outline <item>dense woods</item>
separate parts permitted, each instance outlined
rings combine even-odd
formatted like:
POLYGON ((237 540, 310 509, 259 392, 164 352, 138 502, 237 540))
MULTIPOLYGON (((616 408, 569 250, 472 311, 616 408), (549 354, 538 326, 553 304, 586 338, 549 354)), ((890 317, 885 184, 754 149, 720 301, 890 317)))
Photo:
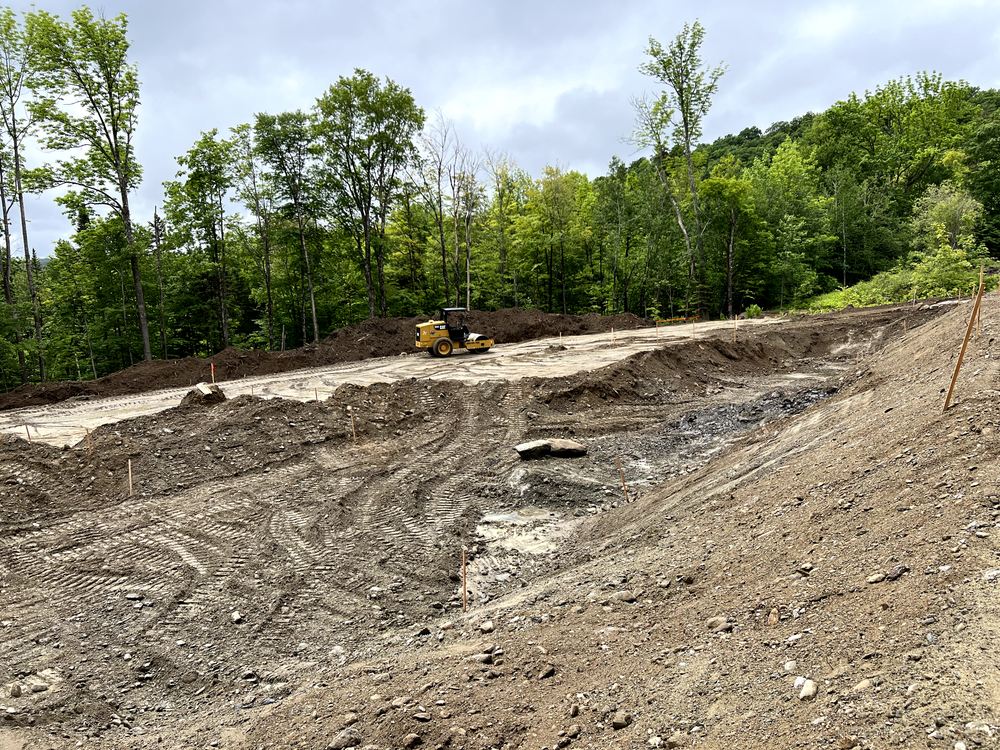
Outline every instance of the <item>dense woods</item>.
POLYGON ((210 124, 187 152, 176 156, 177 170, 153 216, 137 216, 129 200, 143 177, 133 149, 140 95, 139 71, 129 56, 126 15, 108 18, 81 7, 66 21, 39 10, 19 17, 10 8, 0 12, 0 210, 2 220, 4 302, 0 305, 0 384, 5 390, 35 380, 97 377, 149 358, 209 355, 227 346, 286 349, 317 341, 333 329, 371 317, 428 313, 445 304, 477 308, 536 307, 549 312, 728 317, 754 305, 782 310, 806 305, 823 293, 856 304, 963 291, 979 261, 1000 250, 1000 93, 924 71, 834 103, 826 110, 702 143, 702 124, 726 69, 700 60, 704 29, 695 22, 664 47, 653 38, 639 66, 663 94, 634 102, 636 161, 611 156, 606 173, 593 177, 552 165, 531 176, 506 153, 469 148, 442 113, 426 114, 404 86, 361 69, 341 77, 306 110, 257 114, 253 121, 222 132, 210 124), (43 263, 33 254, 23 196, 51 190, 66 212, 68 232, 43 263), (27 142, 43 146, 44 164, 25 160, 27 142))

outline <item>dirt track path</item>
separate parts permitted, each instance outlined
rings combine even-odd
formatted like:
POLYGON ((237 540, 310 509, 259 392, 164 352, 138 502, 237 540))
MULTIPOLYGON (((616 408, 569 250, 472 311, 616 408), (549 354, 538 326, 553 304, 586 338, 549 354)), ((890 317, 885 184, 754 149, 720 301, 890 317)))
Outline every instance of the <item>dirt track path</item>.
MULTIPOLYGON (((652 349, 666 341, 710 337, 732 326, 729 321, 698 323, 694 333, 688 325, 616 332, 614 347, 611 334, 605 333, 539 339, 515 344, 501 344, 484 355, 475 355, 463 350, 444 360, 422 355, 380 358, 219 383, 229 398, 248 393, 265 398, 277 397, 302 401, 325 400, 338 387, 345 384, 366 385, 414 378, 475 383, 488 380, 517 380, 524 377, 560 377, 586 370, 596 370, 639 352, 652 349), (561 344, 566 350, 551 349, 561 344)), ((32 440, 55 445, 73 445, 86 439, 86 430, 138 416, 152 414, 176 406, 190 388, 182 387, 90 401, 70 401, 57 404, 6 411, 0 415, 0 432, 25 436, 26 424, 32 440)), ((774 324, 782 318, 741 321, 740 326, 774 324)))

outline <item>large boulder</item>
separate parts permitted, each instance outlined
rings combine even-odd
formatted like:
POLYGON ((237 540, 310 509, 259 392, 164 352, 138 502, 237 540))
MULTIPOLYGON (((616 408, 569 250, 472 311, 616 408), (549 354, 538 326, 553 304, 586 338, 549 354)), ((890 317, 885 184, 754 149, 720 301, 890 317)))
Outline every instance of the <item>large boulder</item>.
POLYGON ((538 459, 546 456, 561 457, 578 457, 586 455, 588 449, 583 444, 567 439, 551 438, 553 439, 542 439, 520 444, 514 447, 522 460, 538 459))
POLYGON ((208 384, 203 382, 197 384, 182 400, 180 404, 182 406, 194 405, 211 406, 224 402, 227 398, 221 389, 215 384, 208 384))

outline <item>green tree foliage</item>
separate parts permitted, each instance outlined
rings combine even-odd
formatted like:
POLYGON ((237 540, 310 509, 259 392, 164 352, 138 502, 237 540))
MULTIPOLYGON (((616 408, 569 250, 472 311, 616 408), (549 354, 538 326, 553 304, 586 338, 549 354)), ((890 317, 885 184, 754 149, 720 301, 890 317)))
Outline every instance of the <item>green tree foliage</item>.
POLYGON ((375 317, 377 308, 383 318, 387 313, 387 299, 385 283, 386 235, 387 222, 401 188, 403 175, 416 157, 415 137, 424 124, 424 112, 416 105, 410 92, 387 78, 384 83, 368 72, 357 68, 352 78, 341 77, 316 103, 318 146, 329 188, 333 194, 330 206, 353 237, 361 253, 369 306, 369 317, 375 317), (377 278, 373 281, 372 255, 374 251, 377 278))
POLYGON ((140 84, 128 59, 124 15, 109 20, 82 9, 67 24, 43 12, 27 14, 23 30, 12 16, 0 14, 0 75, 28 87, 28 99, 2 91, 6 135, 0 144, 0 204, 5 304, 0 305, 0 387, 41 378, 40 355, 48 377, 95 378, 149 357, 149 327, 170 356, 210 355, 228 345, 282 350, 318 341, 327 331, 375 316, 428 314, 444 304, 463 303, 476 308, 537 307, 551 312, 726 317, 739 312, 823 305, 811 297, 824 292, 856 305, 970 291, 989 252, 1000 248, 1000 94, 922 72, 835 103, 829 109, 701 143, 703 129, 724 68, 702 64, 703 26, 690 23, 665 47, 651 38, 641 70, 663 87, 654 99, 636 99, 634 143, 647 153, 630 164, 615 156, 595 178, 552 164, 532 176, 506 154, 468 150, 440 111, 429 123, 407 88, 363 70, 338 79, 309 110, 257 115, 224 137, 209 129, 178 160, 177 178, 165 184, 162 211, 133 222, 127 201, 142 175, 132 150, 140 84), (70 188, 60 199, 77 231, 59 244, 43 270, 30 255, 12 258, 19 198, 27 190, 58 185, 70 188), (54 162, 27 170, 19 187, 12 134, 31 140, 33 117, 54 162), (146 323, 141 289, 156 285, 159 311, 152 327, 146 323), (30 335, 33 309, 29 275, 36 276, 41 334, 30 335))

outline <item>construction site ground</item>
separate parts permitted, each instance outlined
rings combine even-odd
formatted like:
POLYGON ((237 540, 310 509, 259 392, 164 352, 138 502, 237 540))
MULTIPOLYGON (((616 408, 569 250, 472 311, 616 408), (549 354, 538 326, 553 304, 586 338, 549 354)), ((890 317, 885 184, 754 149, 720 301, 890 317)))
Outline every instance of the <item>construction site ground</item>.
POLYGON ((592 748, 991 747, 998 730, 1000 606, 998 421, 1000 298, 986 299, 948 411, 942 410, 973 304, 899 306, 740 325, 734 342, 732 324, 657 331, 638 325, 627 335, 558 336, 440 360, 418 355, 359 361, 258 381, 271 370, 221 384, 231 399, 215 406, 173 406, 188 388, 106 401, 93 394, 30 396, 38 411, 4 411, 0 461, 0 750, 35 748, 592 748), (545 437, 571 438, 588 446, 586 457, 520 461, 513 445, 545 437))

